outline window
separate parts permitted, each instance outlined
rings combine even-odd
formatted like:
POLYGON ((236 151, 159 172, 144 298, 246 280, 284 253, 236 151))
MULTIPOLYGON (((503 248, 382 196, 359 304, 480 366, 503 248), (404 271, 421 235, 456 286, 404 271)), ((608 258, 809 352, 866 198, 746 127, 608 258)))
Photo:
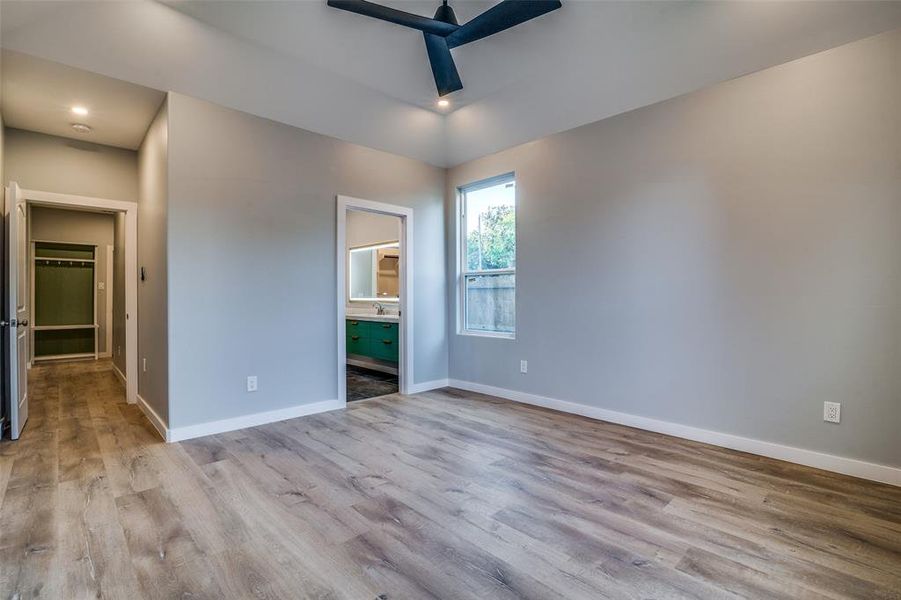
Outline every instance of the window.
POLYGON ((515 329, 516 208, 514 175, 508 174, 460 188, 460 208, 461 320, 461 332, 513 337, 515 329))

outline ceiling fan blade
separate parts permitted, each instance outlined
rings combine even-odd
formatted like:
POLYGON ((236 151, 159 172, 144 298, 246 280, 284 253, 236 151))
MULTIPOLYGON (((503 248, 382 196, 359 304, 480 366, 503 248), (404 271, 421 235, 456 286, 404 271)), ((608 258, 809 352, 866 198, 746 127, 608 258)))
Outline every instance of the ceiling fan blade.
POLYGON ((447 35, 447 42, 450 49, 484 38, 522 23, 562 7, 560 0, 504 0, 461 26, 455 31, 447 35))
POLYGON ((461 89, 463 86, 445 38, 434 34, 424 33, 425 42, 439 97, 461 89))
POLYGON ((458 29, 458 25, 451 23, 447 23, 430 18, 402 11, 363 0, 328 0, 328 6, 401 25, 439 36, 446 36, 458 29))

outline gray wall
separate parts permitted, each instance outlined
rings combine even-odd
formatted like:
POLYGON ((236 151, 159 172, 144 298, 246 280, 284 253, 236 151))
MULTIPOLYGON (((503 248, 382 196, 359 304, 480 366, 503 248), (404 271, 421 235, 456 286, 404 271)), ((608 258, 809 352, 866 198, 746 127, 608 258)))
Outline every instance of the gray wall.
MULTIPOLYGON (((494 175, 516 171, 518 200, 517 337, 514 341, 450 335, 450 377, 895 466, 901 466, 901 272, 901 32, 893 32, 773 68, 701 91, 520 146, 452 169, 448 175, 448 231, 453 231, 455 187, 494 175), (842 402, 842 423, 837 426, 821 421, 825 400, 842 402), (519 374, 519 359, 529 359, 529 374, 519 374)), ((450 261, 450 290, 456 289, 454 262, 450 261)), ((456 239, 449 234, 448 257, 454 257, 456 239)))
MULTIPOLYGON (((98 288, 95 292, 97 321, 99 325, 98 336, 98 352, 103 353, 109 352, 106 342, 107 331, 112 324, 107 322, 107 303, 114 300, 114 286, 110 285, 109 277, 107 272, 108 246, 112 246, 114 241, 114 215, 90 212, 39 207, 32 207, 31 212, 30 235, 32 240, 56 241, 92 244, 96 246, 95 265, 98 288), (100 281, 105 284, 103 290, 98 289, 100 281)), ((121 286, 124 292, 124 280, 121 286)), ((114 280, 116 286, 121 285, 114 280)))
POLYGON ((443 202, 444 171, 420 162, 351 144, 176 94, 169 94, 170 137, 169 256, 170 404, 169 426, 177 427, 337 398, 335 253, 336 195, 341 194, 413 207, 415 211, 415 346, 414 383, 447 376, 445 254, 443 202), (245 393, 245 376, 259 376, 259 391, 245 393))
POLYGON ((138 152, 139 179, 138 232, 138 268, 145 268, 145 280, 138 283, 138 393, 164 421, 168 419, 169 409, 168 401, 169 395, 168 353, 169 336, 168 321, 167 236, 169 193, 168 189, 169 157, 168 143, 169 135, 168 100, 163 105, 151 124, 138 152))
POLYGON ((136 201, 138 197, 137 156, 135 151, 63 138, 29 131, 7 128, 5 141, 4 172, 6 182, 17 181, 22 188, 119 200, 136 201))

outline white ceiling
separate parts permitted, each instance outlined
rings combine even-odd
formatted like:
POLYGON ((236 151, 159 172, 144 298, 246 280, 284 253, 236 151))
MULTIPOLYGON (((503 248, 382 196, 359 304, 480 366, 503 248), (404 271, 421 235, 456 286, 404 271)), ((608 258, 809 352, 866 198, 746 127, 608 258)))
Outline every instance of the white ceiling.
MULTIPOLYGON (((418 31, 328 7, 325 1, 278 2, 201 0, 161 0, 166 4, 205 23, 275 51, 304 61, 357 82, 393 98, 435 111, 436 90, 422 35, 418 31)), ((451 96, 455 108, 482 98, 515 80, 528 65, 519 60, 514 71, 502 63, 497 70, 491 67, 495 62, 490 46, 477 53, 468 53, 462 48, 454 50, 455 59, 465 88, 451 96)), ((463 23, 496 4, 496 0, 450 0, 459 22, 463 23)), ((381 4, 431 17, 441 2, 428 0, 379 0, 381 4)), ((527 32, 535 25, 528 23, 521 27, 527 32)), ((553 13, 541 19, 553 19, 553 13)))
POLYGON ((2 114, 6 126, 130 149, 137 149, 165 96, 163 92, 4 49, 2 53, 2 114), (70 125, 77 122, 89 125, 94 130, 89 133, 77 133, 70 125), (81 106, 90 110, 87 116, 74 115, 71 111, 72 106, 81 106))
MULTIPOLYGON (((434 107, 435 91, 420 33, 327 7, 325 1, 275 2, 269 0, 132 2, 25 2, 2 0, 2 43, 5 47, 152 87, 177 91, 335 137, 448 166, 548 134, 561 131, 901 26, 901 2, 836 1, 824 2, 672 2, 563 0, 564 8, 507 31, 453 51, 465 88, 451 96, 452 110, 445 116, 434 107)), ((450 0, 461 23, 495 3, 483 0, 450 0)), ((385 4, 431 16, 439 2, 383 0, 385 4)))

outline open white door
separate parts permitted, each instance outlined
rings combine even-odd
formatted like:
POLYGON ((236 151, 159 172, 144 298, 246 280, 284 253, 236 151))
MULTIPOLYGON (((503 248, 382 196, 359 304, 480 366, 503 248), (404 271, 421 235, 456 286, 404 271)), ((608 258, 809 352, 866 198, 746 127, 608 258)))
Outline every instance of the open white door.
POLYGON ((28 417, 27 362, 28 291, 26 266, 27 256, 26 247, 27 239, 26 218, 27 212, 26 203, 16 183, 11 183, 6 190, 6 199, 8 210, 7 251, 8 262, 6 288, 8 292, 7 313, 3 319, 3 323, 9 330, 9 342, 8 351, 10 387, 10 419, 12 439, 18 439, 28 417))

